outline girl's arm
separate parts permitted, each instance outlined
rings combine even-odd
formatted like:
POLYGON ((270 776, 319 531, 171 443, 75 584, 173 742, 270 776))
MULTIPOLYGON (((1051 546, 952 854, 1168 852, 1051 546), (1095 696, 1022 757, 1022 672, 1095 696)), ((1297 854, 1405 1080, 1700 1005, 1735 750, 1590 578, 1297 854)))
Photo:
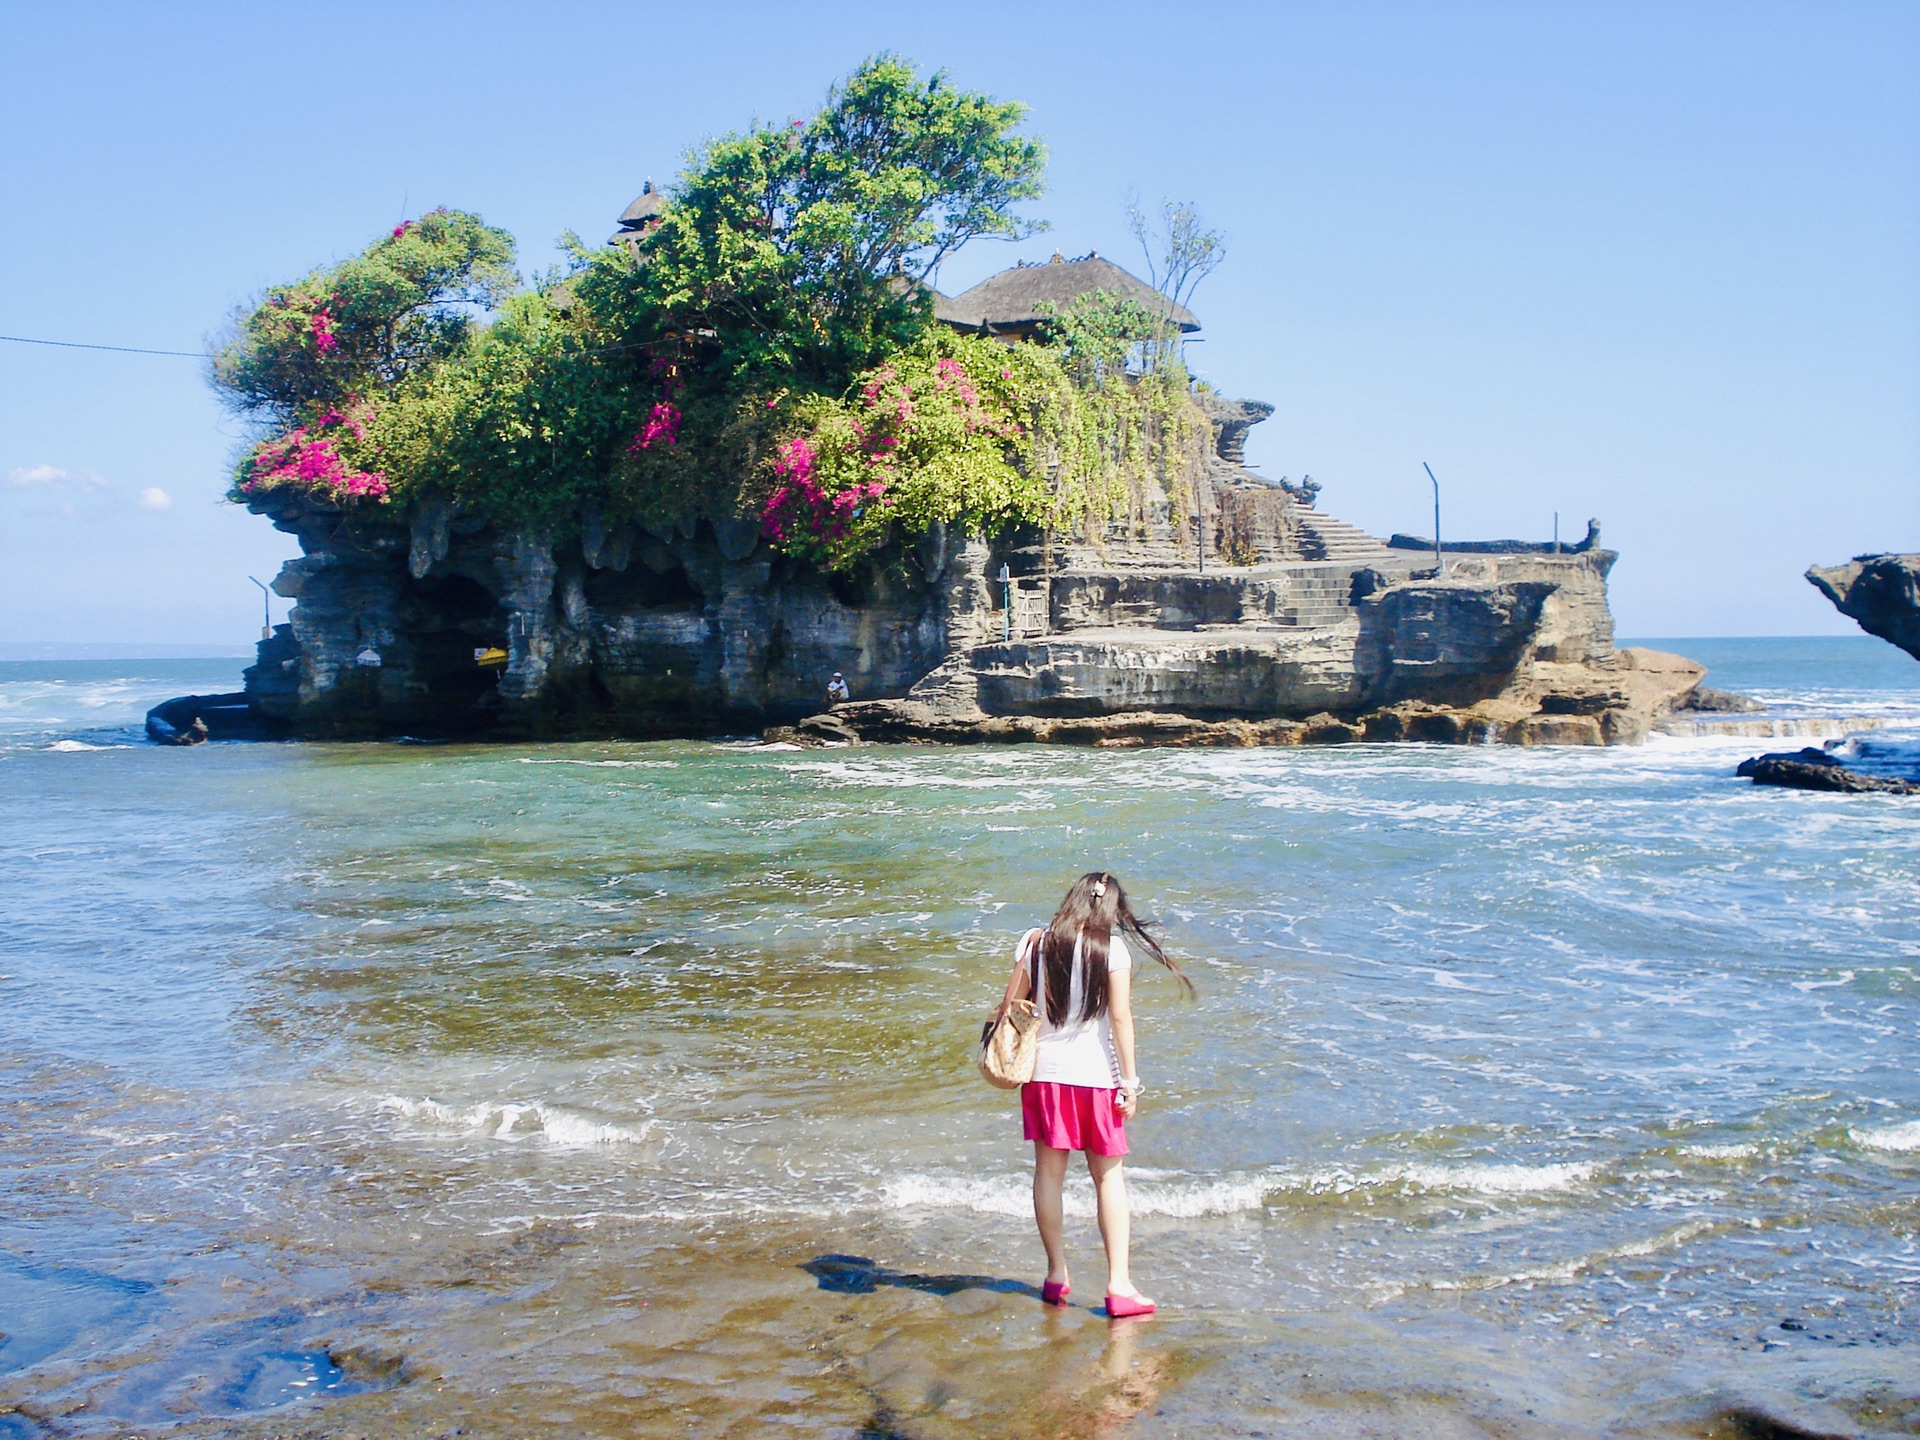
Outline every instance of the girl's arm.
MULTIPOLYGON (((1130 970, 1114 970, 1109 972, 1109 1017, 1116 1055, 1123 1079, 1133 1081, 1137 1076, 1134 1027, 1130 999, 1130 970)), ((1132 1118, 1136 1107, 1136 1093, 1123 1088, 1116 1091, 1116 1102, 1126 1118, 1132 1118)))
POLYGON ((1030 955, 1033 931, 1024 933, 1018 948, 1014 967, 1001 1002, 996 1012, 996 1017, 1004 1016, 1016 1001, 1028 998, 1032 988, 1027 964, 1030 955))

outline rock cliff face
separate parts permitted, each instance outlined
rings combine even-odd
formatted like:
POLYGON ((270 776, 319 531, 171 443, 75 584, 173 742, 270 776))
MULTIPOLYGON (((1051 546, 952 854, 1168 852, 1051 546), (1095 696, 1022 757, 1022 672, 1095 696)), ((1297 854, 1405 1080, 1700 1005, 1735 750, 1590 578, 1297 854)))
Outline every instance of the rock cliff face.
POLYGON ((1886 640, 1920 660, 1920 554, 1863 555, 1842 566, 1809 568, 1805 577, 1843 613, 1857 622, 1865 631, 1886 640))
POLYGON ((798 718, 816 707, 827 675, 841 669, 872 693, 902 693, 945 657, 948 614, 968 596, 964 554, 935 537, 890 567, 830 580, 759 545, 753 533, 701 525, 692 533, 605 530, 590 517, 567 541, 507 533, 442 513, 401 522, 334 511, 297 501, 255 502, 277 525, 299 536, 304 555, 286 565, 273 588, 296 602, 286 634, 263 644, 261 662, 247 673, 248 693, 259 710, 306 736, 517 736, 709 734, 798 718))
POLYGON ((934 534, 849 576, 826 577, 767 548, 750 523, 661 531, 608 523, 591 512, 557 535, 508 533, 431 501, 402 516, 266 495, 252 505, 302 542, 274 585, 295 609, 247 674, 247 699, 262 719, 295 736, 565 737, 706 735, 796 724, 819 710, 827 677, 843 671, 856 698, 806 726, 814 735, 944 739, 1008 738, 1249 744, 1249 738, 1436 738, 1579 744, 1631 741, 1705 673, 1684 661, 1614 651, 1606 591, 1610 551, 1451 553, 1437 574, 1430 555, 1394 549, 1317 511, 1311 490, 1265 483, 1238 463, 1244 433, 1269 407, 1213 399, 1217 449, 1182 500, 1149 493, 1127 519, 1096 535, 1017 534, 995 540, 934 534))

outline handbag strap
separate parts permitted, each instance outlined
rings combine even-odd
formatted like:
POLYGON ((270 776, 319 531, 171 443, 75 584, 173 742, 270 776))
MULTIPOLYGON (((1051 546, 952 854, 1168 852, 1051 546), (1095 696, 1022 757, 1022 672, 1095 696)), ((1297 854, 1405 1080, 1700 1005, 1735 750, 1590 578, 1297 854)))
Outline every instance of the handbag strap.
POLYGON ((1045 933, 1044 927, 1032 927, 1022 936, 1021 949, 1029 975, 1030 987, 1029 1003, 1033 1005, 1037 1014, 1044 1020, 1047 1013, 1041 988, 1044 978, 1043 969, 1045 958, 1041 942, 1045 933))

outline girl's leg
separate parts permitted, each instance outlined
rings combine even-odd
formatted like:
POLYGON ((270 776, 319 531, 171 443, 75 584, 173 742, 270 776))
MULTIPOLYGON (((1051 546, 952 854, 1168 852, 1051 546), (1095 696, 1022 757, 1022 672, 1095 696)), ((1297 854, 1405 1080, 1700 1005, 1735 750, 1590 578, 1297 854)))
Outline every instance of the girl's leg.
POLYGON ((1033 1186, 1033 1201, 1035 1220, 1048 1262, 1047 1280, 1063 1284, 1068 1278, 1064 1249, 1063 1188, 1070 1153, 1035 1141, 1035 1166, 1033 1186))
POLYGON ((1096 1189, 1098 1222, 1106 1253, 1108 1272, 1107 1292, 1111 1294, 1140 1298, 1132 1285, 1129 1272, 1130 1213, 1123 1168, 1122 1157, 1098 1155, 1088 1150, 1086 1159, 1096 1189))

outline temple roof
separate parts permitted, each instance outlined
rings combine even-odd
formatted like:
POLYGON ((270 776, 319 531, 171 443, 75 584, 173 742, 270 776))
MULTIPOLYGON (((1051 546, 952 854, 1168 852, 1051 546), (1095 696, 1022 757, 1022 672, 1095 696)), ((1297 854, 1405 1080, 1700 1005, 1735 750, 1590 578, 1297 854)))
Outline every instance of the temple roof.
POLYGON ((951 299, 936 294, 936 317, 958 327, 995 329, 1031 326, 1047 318, 1036 307, 1046 302, 1063 311, 1082 295, 1102 290, 1138 302, 1153 313, 1167 317, 1184 333, 1201 328, 1195 317, 1144 282, 1094 253, 1069 262, 1057 252, 1048 263, 1023 264, 996 274, 951 299))
POLYGON ((631 230, 638 229, 648 221, 659 217, 666 205, 666 196, 655 189, 649 177, 643 190, 618 218, 621 228, 631 230))

